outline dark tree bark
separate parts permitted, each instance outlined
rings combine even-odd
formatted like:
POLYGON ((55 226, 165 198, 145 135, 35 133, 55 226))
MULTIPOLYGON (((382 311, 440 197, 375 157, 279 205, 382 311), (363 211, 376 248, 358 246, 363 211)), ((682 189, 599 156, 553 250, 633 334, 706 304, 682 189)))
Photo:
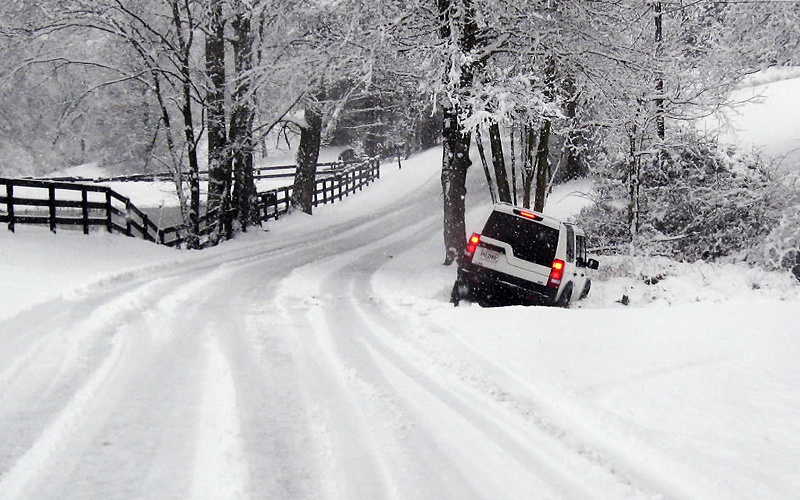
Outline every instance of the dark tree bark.
MULTIPOLYGON (((533 204, 534 211, 542 212, 546 201, 548 180, 550 171, 549 164, 549 142, 551 131, 551 118, 544 115, 539 132, 538 145, 536 150, 535 169, 536 173, 535 182, 535 190, 533 204)), ((556 58, 551 54, 547 58, 544 70, 544 78, 545 82, 544 96, 551 101, 555 99, 556 58)))
POLYGON ((250 12, 241 4, 238 11, 234 16, 231 23, 234 35, 233 40, 234 64, 238 79, 238 83, 232 95, 233 109, 231 116, 230 133, 231 154, 234 179, 233 202, 242 230, 246 232, 248 226, 256 223, 258 214, 253 210, 256 204, 256 192, 253 175, 253 157, 254 149, 253 130, 254 110, 249 75, 252 70, 252 40, 250 12))
POLYGON ((321 143, 322 115, 310 106, 305 108, 305 118, 306 126, 301 128, 301 136, 296 159, 297 166, 294 183, 294 190, 292 196, 292 206, 308 214, 312 214, 317 164, 321 143))
MULTIPOLYGON (((657 70, 655 83, 656 93, 656 129, 658 138, 663 142, 665 138, 665 102, 663 97, 664 93, 664 85, 663 74, 657 70)), ((653 4, 654 11, 655 33, 655 46, 656 54, 660 57, 662 50, 662 43, 663 39, 662 26, 662 3, 658 1, 653 4)))
POLYGON ((476 143, 481 161, 487 183, 487 185, 492 203, 497 203, 497 198, 495 191, 493 181, 491 177, 487 159, 486 158, 482 135, 479 128, 476 131, 476 143))
POLYGON ((527 208, 531 208, 531 198, 533 181, 535 177, 536 159, 535 149, 536 141, 536 134, 534 126, 530 124, 523 127, 523 163, 522 167, 523 193, 523 207, 527 208))
POLYGON ((460 262, 466 243, 465 204, 467 171, 472 162, 469 157, 470 137, 469 133, 464 133, 458 118, 458 112, 456 106, 451 106, 444 109, 443 128, 443 155, 441 181, 443 190, 444 212, 444 239, 446 250, 445 264, 450 265, 456 259, 460 262))
POLYGON ((207 124, 209 186, 207 208, 208 222, 212 240, 217 243, 221 235, 226 210, 229 204, 231 177, 231 167, 227 153, 227 134, 225 116, 225 56, 224 23, 222 16, 222 0, 208 0, 209 25, 205 43, 205 63, 210 85, 207 95, 206 118, 207 124))
POLYGON ((494 121, 489 127, 489 141, 491 150, 497 188, 498 198, 501 202, 511 203, 511 192, 507 175, 501 137, 499 125, 494 121))
POLYGON ((551 120, 545 119, 540 130, 536 159, 536 188, 534 200, 534 210, 539 212, 543 211, 546 199, 549 169, 549 142, 551 127, 551 120))
POLYGON ((512 124, 510 131, 510 143, 511 165, 511 183, 512 203, 517 206, 517 184, 516 161, 517 157, 515 149, 517 130, 518 126, 516 124, 512 124))
POLYGON ((629 153, 628 176, 628 188, 629 192, 628 215, 629 232, 632 240, 634 240, 638 234, 639 230, 640 208, 640 196, 641 176, 640 159, 637 154, 636 139, 636 132, 637 128, 634 126, 633 131, 629 133, 629 153))
MULTIPOLYGON (((446 103, 443 112, 443 154, 441 178, 443 193, 445 264, 449 265, 457 260, 460 264, 466 245, 465 203, 467 170, 471 164, 469 153, 471 138, 469 133, 465 133, 459 118, 461 110, 456 96, 455 102, 446 103)), ((463 54, 468 54, 478 46, 478 29, 471 0, 437 0, 440 26, 440 38, 446 42, 455 43, 463 54), (456 40, 452 40, 451 22, 457 23, 459 28, 456 40)), ((461 64, 458 69, 460 73, 457 83, 457 94, 465 94, 472 85, 479 61, 461 64)))
POLYGON ((190 11, 186 12, 187 20, 182 19, 180 5, 177 0, 173 0, 171 4, 173 16, 173 21, 178 39, 179 47, 179 67, 183 93, 181 107, 184 125, 184 134, 187 147, 187 152, 189 164, 188 171, 188 181, 190 193, 189 218, 189 225, 187 239, 187 247, 192 248, 199 248, 199 224, 200 202, 199 175, 199 165, 197 153, 197 142, 195 137, 192 106, 192 80, 190 60, 192 45, 192 36, 193 23, 190 11))
POLYGON ((586 167, 581 155, 581 149, 585 144, 585 140, 583 132, 578 128, 579 124, 577 118, 578 113, 579 93, 575 85, 575 81, 573 77, 568 75, 564 80, 562 84, 562 90, 564 94, 564 101, 563 110, 569 127, 566 136, 564 168, 560 172, 558 178, 561 181, 567 181, 581 177, 587 174, 586 167))

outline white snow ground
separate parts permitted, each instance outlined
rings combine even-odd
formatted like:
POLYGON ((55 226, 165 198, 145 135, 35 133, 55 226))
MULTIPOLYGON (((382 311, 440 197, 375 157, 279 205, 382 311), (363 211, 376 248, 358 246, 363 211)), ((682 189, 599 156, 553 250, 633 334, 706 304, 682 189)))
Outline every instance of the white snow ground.
MULTIPOLYGON (((180 252, 120 236, 49 233, 19 226, 17 235, 0 230, 0 484, 0 499, 459 499, 797 499, 800 482, 800 296, 791 278, 735 265, 679 264, 664 260, 635 261, 602 257, 591 298, 571 309, 453 307, 447 302, 456 269, 442 266, 439 150, 430 150, 405 162, 402 171, 387 163, 378 182, 340 204, 319 208, 313 218, 296 213, 212 250, 180 252), (628 308, 616 302, 624 292, 632 301, 628 308), (649 286, 640 277, 667 276, 649 286)), ((563 218, 579 208, 586 185, 569 185, 554 193, 546 210, 563 218)), ((472 170, 468 220, 475 221, 486 201, 479 167, 472 170)))

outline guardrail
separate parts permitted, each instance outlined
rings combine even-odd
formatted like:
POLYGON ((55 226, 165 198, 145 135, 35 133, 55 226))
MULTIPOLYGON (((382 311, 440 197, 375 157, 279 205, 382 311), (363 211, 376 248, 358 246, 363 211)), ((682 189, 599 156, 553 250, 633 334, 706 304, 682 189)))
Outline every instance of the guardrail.
MULTIPOLYGON (((187 238, 186 228, 182 225, 161 228, 127 198, 106 186, 79 184, 61 181, 0 178, 0 207, 5 206, 5 211, 0 210, 0 223, 6 223, 9 231, 14 232, 17 225, 46 225, 54 233, 59 226, 80 226, 87 235, 92 227, 101 227, 111 233, 119 233, 170 246, 180 246, 187 238)), ((379 178, 380 166, 377 158, 342 170, 331 169, 315 180, 314 206, 341 200, 379 178)), ((275 219, 289 211, 293 189, 292 185, 259 193, 258 206, 260 220, 275 219)), ((208 233, 208 213, 200 216, 201 236, 208 233)))

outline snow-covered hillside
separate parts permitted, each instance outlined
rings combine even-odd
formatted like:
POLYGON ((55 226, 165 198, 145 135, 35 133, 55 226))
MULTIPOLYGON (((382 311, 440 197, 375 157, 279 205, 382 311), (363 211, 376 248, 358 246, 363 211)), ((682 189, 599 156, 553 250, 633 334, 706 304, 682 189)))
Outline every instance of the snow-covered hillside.
MULTIPOLYGON (((296 213, 211 250, 177 251, 118 236, 50 233, 20 226, 16 235, 0 230, 0 395, 0 499, 321 499, 753 499, 794 500, 800 488, 800 296, 793 278, 737 265, 679 264, 669 261, 602 257, 591 298, 570 309, 452 307, 448 300, 456 269, 443 266, 439 171, 441 149, 412 156, 399 171, 393 162, 384 166, 380 181, 342 203, 318 208, 313 218, 296 213), (624 293, 632 300, 628 307, 618 303, 624 293)), ((589 184, 571 184, 555 190, 545 210, 562 218, 578 212, 589 184)), ((474 222, 488 201, 479 168, 470 177, 468 221, 474 222)))
POLYGON ((734 108, 725 112, 722 120, 708 119, 705 124, 711 130, 718 130, 722 141, 747 149, 752 148, 783 167, 797 172, 800 168, 800 128, 797 123, 800 112, 800 100, 796 99, 800 74, 800 67, 774 67, 750 76, 731 97, 732 101, 738 103, 734 108))

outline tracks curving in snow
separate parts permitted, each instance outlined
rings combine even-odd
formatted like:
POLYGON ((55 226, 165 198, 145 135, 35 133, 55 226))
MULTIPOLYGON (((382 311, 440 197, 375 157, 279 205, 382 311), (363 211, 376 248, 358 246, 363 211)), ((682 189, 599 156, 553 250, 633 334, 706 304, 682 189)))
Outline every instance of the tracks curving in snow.
MULTIPOLYGON (((556 394, 536 369, 512 364, 470 336, 427 318, 447 307, 445 288, 433 310, 386 295, 381 281, 391 262, 439 238, 441 232, 439 187, 433 175, 424 186, 396 197, 391 205, 377 206, 313 232, 254 242, 178 264, 112 280, 70 298, 44 304, 4 322, 0 350, 0 423, 5 429, 0 456, 0 499, 131 499, 459 499, 531 498, 552 499, 699 499, 681 465, 653 450, 634 456, 621 443, 647 447, 624 433, 630 430, 564 394, 556 394), (641 456, 657 457, 643 464, 636 460, 641 456)), ((566 313, 546 310, 544 316, 566 313)))

